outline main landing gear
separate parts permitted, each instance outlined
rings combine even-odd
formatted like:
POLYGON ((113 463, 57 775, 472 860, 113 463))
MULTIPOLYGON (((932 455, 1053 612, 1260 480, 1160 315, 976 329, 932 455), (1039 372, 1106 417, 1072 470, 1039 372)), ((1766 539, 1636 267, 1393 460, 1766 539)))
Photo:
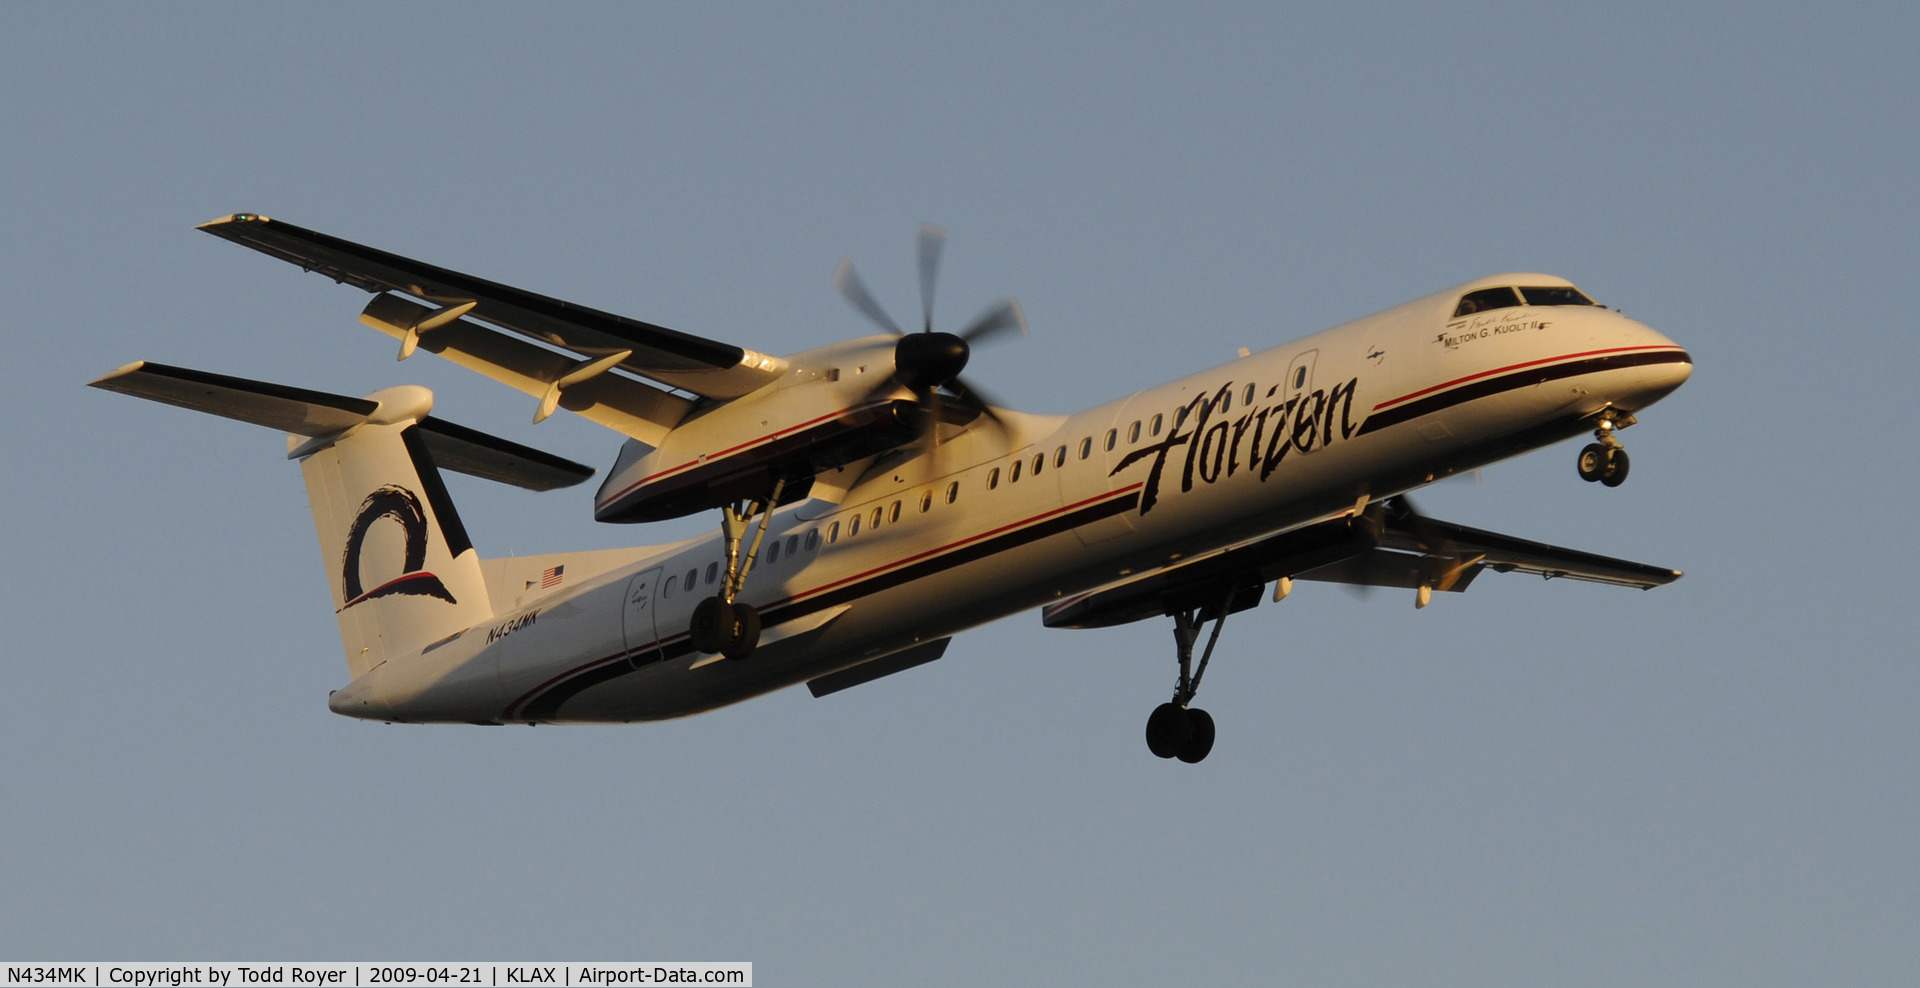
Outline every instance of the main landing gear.
POLYGON ((1172 700, 1157 707, 1149 717, 1146 728, 1146 742, 1153 754, 1161 758, 1176 758, 1189 764, 1201 762, 1211 752, 1215 739, 1215 724, 1208 712, 1188 706, 1194 698, 1223 626, 1231 594, 1215 614, 1210 615, 1214 623, 1197 670, 1191 663, 1193 646, 1209 614, 1203 609, 1176 612, 1174 633, 1180 670, 1177 686, 1172 700))
POLYGON ((756 558, 774 507, 778 504, 785 482, 781 480, 775 483, 771 496, 764 500, 731 504, 723 507, 722 530, 725 546, 725 572, 718 595, 703 600, 696 606, 689 628, 689 639, 698 652, 722 654, 730 659, 745 659, 757 646, 761 630, 761 618, 754 606, 736 600, 756 558), (757 514, 760 522, 743 559, 741 552, 743 537, 757 514))
POLYGON ((1608 408, 1600 414, 1594 434, 1597 441, 1581 448, 1576 465, 1580 478, 1591 483, 1597 481, 1608 487, 1618 487, 1626 480, 1629 469, 1629 455, 1613 434, 1616 429, 1626 427, 1636 423, 1632 415, 1608 408))

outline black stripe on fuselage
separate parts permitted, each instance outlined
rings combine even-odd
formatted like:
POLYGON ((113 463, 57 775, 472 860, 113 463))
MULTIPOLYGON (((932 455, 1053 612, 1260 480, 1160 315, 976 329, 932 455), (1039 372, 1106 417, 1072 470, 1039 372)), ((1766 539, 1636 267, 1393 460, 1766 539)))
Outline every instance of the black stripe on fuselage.
POLYGON ((1691 357, 1684 351, 1661 350, 1652 352, 1605 355, 1546 366, 1534 367, 1472 383, 1371 414, 1356 435, 1363 435, 1474 400, 1551 381, 1602 371, 1669 363, 1691 363, 1691 357))
MULTIPOLYGON (((924 559, 863 578, 857 577, 828 591, 772 609, 763 614, 763 625, 768 628, 1067 532, 1075 528, 1137 509, 1141 493, 1134 491, 1049 518, 924 559)), ((691 655, 695 648, 683 633, 650 647, 596 661, 548 687, 529 701, 508 708, 502 719, 518 722, 553 719, 561 705, 582 692, 647 666, 691 655)))

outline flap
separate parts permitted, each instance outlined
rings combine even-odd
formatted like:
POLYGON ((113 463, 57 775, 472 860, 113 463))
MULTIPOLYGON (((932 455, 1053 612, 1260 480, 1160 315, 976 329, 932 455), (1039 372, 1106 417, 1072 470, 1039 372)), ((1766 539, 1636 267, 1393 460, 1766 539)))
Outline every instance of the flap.
MULTIPOLYGON (((562 380, 579 365, 564 354, 500 332, 463 318, 435 329, 417 338, 420 348, 535 397, 543 398, 554 383, 562 380)), ((650 446, 660 446, 668 432, 682 421, 694 405, 692 400, 620 374, 607 373, 561 388, 557 406, 650 446)), ((406 337, 408 328, 435 311, 395 295, 381 294, 370 300, 359 321, 399 340, 406 337)))
POLYGON ((749 393, 778 378, 786 368, 785 362, 773 356, 526 291, 403 257, 255 214, 240 213, 203 224, 200 229, 369 292, 398 292, 448 307, 473 303, 470 316, 518 334, 583 354, 603 354, 624 350, 634 351, 619 366, 674 388, 711 398, 728 399, 749 393))

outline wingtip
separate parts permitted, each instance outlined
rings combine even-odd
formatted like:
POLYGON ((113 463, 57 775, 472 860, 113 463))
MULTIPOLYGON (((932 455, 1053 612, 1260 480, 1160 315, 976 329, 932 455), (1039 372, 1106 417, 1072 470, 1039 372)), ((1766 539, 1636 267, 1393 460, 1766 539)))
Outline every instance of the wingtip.
POLYGON ((143 360, 138 360, 121 366, 87 383, 91 387, 102 387, 114 380, 137 372, 144 368, 147 362, 143 360))
POLYGON ((269 218, 259 214, 247 213, 242 212, 226 215, 196 226, 196 229, 206 230, 235 223, 270 222, 269 218))

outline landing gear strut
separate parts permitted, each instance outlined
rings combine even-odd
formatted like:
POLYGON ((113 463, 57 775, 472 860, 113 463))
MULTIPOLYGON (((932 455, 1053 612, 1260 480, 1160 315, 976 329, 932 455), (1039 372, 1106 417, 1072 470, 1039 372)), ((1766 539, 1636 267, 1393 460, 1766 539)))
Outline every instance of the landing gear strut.
POLYGON ((1192 650, 1201 628, 1208 618, 1205 609, 1175 612, 1175 635, 1180 672, 1173 700, 1157 707, 1149 717, 1146 728, 1146 741, 1153 754, 1161 758, 1176 758, 1189 764, 1201 762, 1211 751, 1215 738, 1215 723, 1205 710, 1190 707, 1219 637, 1232 597, 1230 592, 1212 619, 1214 623, 1197 669, 1192 664, 1192 650))
POLYGON ((689 628, 690 642, 701 652, 722 654, 731 659, 744 659, 756 648, 761 630, 761 619, 754 606, 736 600, 755 561, 774 508, 778 503, 786 481, 778 480, 768 499, 727 505, 723 508, 722 529, 725 545, 725 573, 718 595, 703 600, 696 606, 689 628), (741 552, 743 537, 757 514, 759 518, 757 529, 744 557, 741 552))
POLYGON ((1609 409, 1600 414, 1594 434, 1597 441, 1581 448, 1576 465, 1580 477, 1587 482, 1597 481, 1608 487, 1617 487, 1624 483, 1629 471, 1629 455, 1613 434, 1616 429, 1635 424, 1633 415, 1609 409))

